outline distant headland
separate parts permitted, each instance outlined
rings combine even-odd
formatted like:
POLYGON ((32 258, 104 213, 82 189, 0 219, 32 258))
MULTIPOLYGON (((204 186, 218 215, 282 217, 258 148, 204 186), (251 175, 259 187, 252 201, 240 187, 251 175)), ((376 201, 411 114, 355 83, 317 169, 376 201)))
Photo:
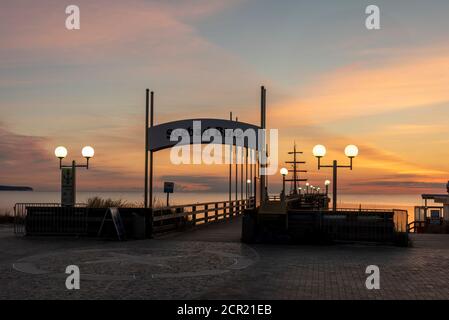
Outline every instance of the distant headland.
POLYGON ((33 188, 26 186, 10 186, 0 185, 0 191, 33 191, 33 188))

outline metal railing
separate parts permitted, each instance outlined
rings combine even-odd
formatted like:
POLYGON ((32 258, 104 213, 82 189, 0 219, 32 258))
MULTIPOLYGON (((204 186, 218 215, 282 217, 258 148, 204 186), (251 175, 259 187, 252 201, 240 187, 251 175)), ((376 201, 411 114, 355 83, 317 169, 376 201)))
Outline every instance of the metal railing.
POLYGON ((409 233, 407 225, 408 214, 406 210, 384 210, 376 209, 354 210, 352 209, 348 210, 340 209, 335 213, 331 211, 323 215, 322 230, 330 234, 339 240, 376 241, 384 242, 387 241, 396 241, 397 235, 409 233))
POLYGON ((183 205, 178 205, 153 209, 153 233, 162 232, 216 222, 238 216, 243 214, 245 209, 253 207, 254 203, 254 199, 249 199, 247 200, 241 200, 199 203, 183 205))
POLYGON ((328 235, 331 239, 338 240, 375 241, 383 242, 388 241, 394 241, 400 235, 406 236, 409 230, 407 223, 409 213, 405 210, 395 209, 351 209, 340 208, 335 211, 331 210, 325 210, 289 209, 289 228, 304 228, 309 222, 309 226, 314 226, 324 235, 328 235))
POLYGON ((26 234, 31 235, 35 234, 44 235, 81 235, 87 233, 87 224, 88 210, 85 204, 77 204, 73 207, 65 207, 58 203, 17 203, 14 207, 14 234, 26 234))
MULTIPOLYGON (((17 203, 14 207, 14 233, 20 235, 84 235, 88 233, 88 222, 96 217, 89 217, 90 209, 84 204, 78 204, 74 207, 65 207, 58 203, 17 203)), ((206 224, 238 216, 243 214, 244 210, 254 206, 254 198, 246 200, 223 201, 215 202, 199 203, 156 208, 153 209, 153 232, 160 232, 172 230, 180 228, 206 224)))

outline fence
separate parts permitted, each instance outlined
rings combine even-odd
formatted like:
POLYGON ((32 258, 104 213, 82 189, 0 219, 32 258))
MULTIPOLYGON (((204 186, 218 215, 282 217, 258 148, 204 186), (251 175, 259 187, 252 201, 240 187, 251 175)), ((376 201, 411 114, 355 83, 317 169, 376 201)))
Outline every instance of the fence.
POLYGON ((83 235, 87 233, 88 217, 88 211, 85 204, 78 204, 74 207, 65 207, 58 203, 17 203, 14 207, 14 232, 17 234, 26 234, 31 235, 35 234, 44 235, 83 235))
POLYGON ((241 200, 214 202, 200 203, 157 208, 153 209, 153 232, 157 233, 167 231, 211 223, 226 219, 243 214, 244 210, 254 206, 254 199, 252 198, 247 200, 241 200))
MULTIPOLYGON (((101 209, 87 208, 85 204, 78 204, 74 207, 64 207, 57 203, 17 203, 14 207, 14 230, 15 234, 39 235, 87 235, 90 228, 99 222, 104 214, 101 209)), ((243 214, 244 210, 254 206, 254 198, 246 200, 241 200, 201 203, 155 208, 153 210, 153 232, 160 232, 167 231, 214 222, 243 214)))
POLYGON ((408 214, 406 210, 390 209, 392 210, 378 209, 339 209, 335 212, 326 210, 289 210, 289 229, 295 228, 300 229, 307 225, 321 234, 336 240, 365 241, 377 241, 382 242, 395 241, 399 235, 408 233, 408 228, 407 224, 408 214))

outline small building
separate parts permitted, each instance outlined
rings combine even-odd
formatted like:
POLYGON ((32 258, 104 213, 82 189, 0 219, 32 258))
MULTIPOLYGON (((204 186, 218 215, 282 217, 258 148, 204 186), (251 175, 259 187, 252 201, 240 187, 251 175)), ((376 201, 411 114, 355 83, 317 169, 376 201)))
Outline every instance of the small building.
POLYGON ((424 206, 415 206, 414 211, 414 220, 411 224, 411 230, 420 233, 449 233, 449 180, 446 186, 448 194, 422 194, 422 198, 424 201, 424 206))

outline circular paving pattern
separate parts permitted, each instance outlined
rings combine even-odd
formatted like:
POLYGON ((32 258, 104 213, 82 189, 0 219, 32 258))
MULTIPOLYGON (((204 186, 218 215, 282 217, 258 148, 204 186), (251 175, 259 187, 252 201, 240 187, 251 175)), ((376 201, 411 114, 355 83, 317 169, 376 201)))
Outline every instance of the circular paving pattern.
POLYGON ((28 256, 17 261, 12 265, 15 270, 29 274, 38 275, 46 275, 52 277, 67 277, 65 270, 68 265, 75 265, 79 267, 82 279, 89 280, 120 280, 124 281, 141 280, 149 280, 157 278, 176 278, 206 276, 222 274, 230 271, 243 269, 251 265, 257 258, 257 254, 248 247, 239 245, 235 247, 220 248, 208 247, 188 248, 178 247, 147 248, 129 246, 114 248, 94 248, 72 249, 28 256))

